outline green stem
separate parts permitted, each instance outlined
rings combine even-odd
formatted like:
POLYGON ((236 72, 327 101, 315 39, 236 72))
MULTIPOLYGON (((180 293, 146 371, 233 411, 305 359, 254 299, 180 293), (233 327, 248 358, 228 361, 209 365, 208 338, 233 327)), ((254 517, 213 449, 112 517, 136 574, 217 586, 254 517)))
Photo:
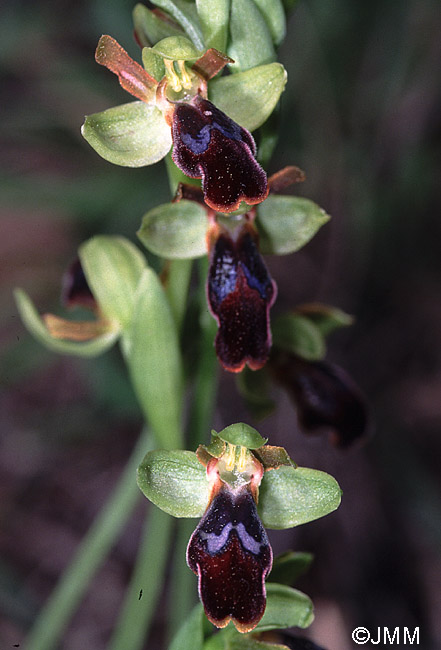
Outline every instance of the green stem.
POLYGON ((212 415, 214 409, 217 387, 218 365, 214 349, 214 340, 217 329, 216 322, 209 312, 207 305, 205 291, 205 282, 208 271, 208 259, 204 258, 198 262, 198 267, 200 279, 199 294, 201 336, 196 375, 194 385, 194 396, 190 411, 188 428, 189 432, 188 440, 190 449, 195 448, 206 440, 211 428, 212 415))
POLYGON ((176 323, 178 333, 180 332, 183 319, 188 302, 188 291, 190 280, 193 260, 173 260, 169 262, 168 273, 165 288, 166 294, 169 301, 171 310, 176 323))
POLYGON ((93 577, 105 560, 111 548, 131 514, 140 494, 135 479, 136 469, 145 453, 152 448, 152 438, 148 431, 144 429, 111 496, 92 525, 79 547, 72 562, 65 571, 41 612, 29 634, 26 645, 27 650, 51 650, 55 648, 62 635, 65 628, 87 589, 93 577))
POLYGON ((151 506, 145 522, 144 533, 130 584, 127 590, 122 610, 109 646, 109 650, 140 650, 144 645, 158 600, 164 584, 164 576, 170 543, 173 524, 172 518, 154 506, 151 506))

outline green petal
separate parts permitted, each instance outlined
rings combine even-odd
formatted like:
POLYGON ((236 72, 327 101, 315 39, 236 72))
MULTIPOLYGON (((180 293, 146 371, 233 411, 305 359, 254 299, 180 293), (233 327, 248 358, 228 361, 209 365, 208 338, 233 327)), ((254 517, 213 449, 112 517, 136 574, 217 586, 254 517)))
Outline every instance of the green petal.
POLYGON ((185 0, 152 0, 152 4, 157 6, 164 10, 173 17, 176 22, 182 27, 197 49, 202 50, 204 49, 203 37, 195 5, 185 0))
POLYGON ((184 36, 179 35, 168 37, 156 43, 152 49, 161 57, 172 60, 194 60, 198 58, 202 55, 201 51, 196 49, 190 40, 184 36))
POLYGON ((321 471, 299 467, 282 466, 277 469, 266 471, 260 487, 258 510, 264 526, 273 529, 285 529, 309 522, 326 515, 333 511, 339 506, 341 499, 341 490, 333 477, 321 471))
POLYGON ((272 324, 273 346, 297 355, 306 360, 320 360, 324 358, 326 351, 325 340, 319 328, 308 318, 304 316, 291 313, 282 315, 276 318, 272 324))
POLYGON ((275 61, 276 57, 269 28, 261 12, 252 0, 234 0, 231 6, 230 17, 230 47, 227 53, 236 63, 231 66, 231 70, 244 71, 259 65, 275 61))
POLYGON ((322 209, 310 200, 300 197, 277 195, 270 195, 266 200, 258 206, 258 214, 256 222, 260 237, 260 249, 262 253, 283 255, 297 251, 309 242, 322 225, 326 223, 330 218, 322 209))
POLYGON ((173 36, 182 34, 182 30, 178 27, 173 26, 169 21, 163 20, 152 11, 143 5, 138 3, 133 10, 133 20, 136 33, 142 45, 147 46, 152 45, 169 36, 173 36))
POLYGON ((272 582, 282 583, 290 586, 295 583, 300 576, 307 572, 314 558, 313 554, 306 552, 299 552, 287 551, 274 559, 274 561, 270 576, 272 582))
POLYGON ((217 107, 239 124, 252 132, 265 122, 275 107, 286 84, 287 75, 283 66, 277 62, 271 64, 259 66, 247 71, 213 80, 209 85, 209 98, 217 107))
POLYGON ((188 259, 200 257, 207 254, 206 234, 208 225, 206 210, 203 206, 193 201, 184 200, 176 203, 168 203, 155 207, 144 215, 141 227, 137 234, 139 238, 148 250, 159 256, 170 259, 188 259))
POLYGON ((274 42, 276 46, 280 45, 286 34, 286 23, 284 7, 281 0, 254 0, 255 3, 264 17, 274 42))
POLYGON ((259 632, 276 629, 282 629, 297 626, 295 627, 306 628, 311 624, 314 618, 312 601, 308 596, 301 592, 288 586, 275 583, 266 583, 267 595, 267 602, 265 612, 261 620, 256 627, 254 632, 259 632))
POLYGON ((184 623, 174 637, 169 647, 169 650, 202 650, 203 646, 203 628, 204 612, 202 604, 198 603, 193 609, 184 623))
POLYGON ((82 127, 82 135, 97 153, 107 161, 123 166, 138 167, 154 164, 163 158, 171 148, 172 141, 170 128, 166 123, 158 107, 148 105, 141 101, 137 101, 108 109, 102 112, 87 116, 82 127))
POLYGON ((196 5, 203 34, 206 48, 215 48, 221 52, 225 52, 227 47, 229 15, 230 9, 230 0, 196 0, 196 5))
POLYGON ((167 451, 159 450, 150 452, 146 455, 138 469, 137 480, 138 485, 146 497, 159 508, 175 517, 201 517, 204 513, 208 504, 209 494, 209 484, 207 480, 205 468, 200 464, 194 452, 186 451, 167 451))
POLYGON ((29 297, 24 291, 18 289, 14 291, 16 303, 22 320, 25 326, 34 337, 47 348, 56 352, 63 354, 85 357, 92 357, 100 355, 108 349, 115 343, 119 336, 119 330, 115 329, 90 341, 82 342, 74 342, 53 338, 50 334, 43 321, 29 297))
POLYGON ((102 311, 107 318, 117 321, 123 328, 128 326, 131 320, 136 290, 146 263, 144 256, 131 242, 122 237, 101 235, 94 237, 80 246, 79 253, 80 260, 90 288, 102 311))
POLYGON ((167 298, 157 275, 148 267, 143 273, 135 295, 133 317, 130 327, 125 334, 126 354, 133 385, 141 406, 147 419, 152 427, 157 440, 162 447, 170 449, 182 447, 181 416, 182 392, 182 366, 176 327, 167 298))
POLYGON ((249 449, 257 449, 266 444, 267 440, 263 438, 254 428, 244 423, 237 423, 230 425, 219 432, 212 431, 212 434, 217 436, 221 439, 233 445, 243 446, 249 449))

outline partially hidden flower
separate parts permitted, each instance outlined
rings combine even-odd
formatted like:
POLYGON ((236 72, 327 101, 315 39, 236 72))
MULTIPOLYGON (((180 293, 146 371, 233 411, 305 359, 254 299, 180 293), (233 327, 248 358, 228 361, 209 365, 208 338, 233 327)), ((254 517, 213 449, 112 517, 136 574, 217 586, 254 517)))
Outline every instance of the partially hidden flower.
MULTIPOLYGON (((256 160, 256 146, 253 138, 248 130, 240 126, 207 99, 207 81, 217 74, 231 59, 212 48, 197 58, 191 67, 186 62, 194 53, 190 43, 186 46, 190 53, 177 55, 177 62, 167 56, 163 57, 164 74, 160 82, 133 60, 112 37, 105 35, 100 38, 96 52, 96 61, 118 75, 121 86, 138 99, 150 106, 155 106, 161 111, 164 122, 170 127, 173 144, 173 161, 188 177, 201 179, 205 202, 215 210, 228 213, 237 209, 242 201, 254 205, 264 200, 268 194, 268 184, 266 174, 256 160)), ((188 43, 184 37, 169 37, 155 46, 157 53, 167 51, 166 43, 188 43)), ((166 154, 170 146, 166 144, 158 153, 157 161, 166 154)))
POLYGON ((302 431, 313 434, 323 431, 329 432, 333 443, 338 447, 345 448, 365 436, 369 428, 369 419, 366 399, 358 386, 346 371, 338 365, 325 360, 311 361, 286 352, 275 351, 271 363, 271 369, 275 377, 288 393, 296 408, 299 424, 302 431))
POLYGON ((24 291, 17 289, 15 293, 17 303, 23 322, 31 333, 48 348, 62 353, 83 356, 95 356, 105 351, 113 345, 130 322, 135 290, 145 264, 145 259, 135 246, 121 237, 97 236, 86 242, 80 248, 79 258, 75 259, 63 275, 62 281, 61 304, 69 313, 81 308, 81 318, 67 318, 51 313, 47 313, 40 316, 30 299, 24 291), (121 274, 114 272, 117 267, 121 274), (84 316, 89 312, 90 318, 84 316))
MULTIPOLYGON (((217 627, 225 627, 231 620, 239 632, 246 633, 256 628, 264 615, 267 597, 265 581, 272 567, 272 552, 265 528, 289 528, 323 516, 338 507, 342 494, 335 480, 325 473, 295 466, 284 449, 268 445, 256 430, 242 422, 228 426, 219 433, 213 431, 210 446, 200 445, 196 452, 159 450, 148 452, 138 469, 138 485, 148 499, 169 514, 179 517, 202 517, 190 539, 187 549, 187 563, 198 578, 199 595, 207 617, 217 627)), ((302 615, 290 624, 306 627, 312 620, 312 605, 305 595, 295 591, 297 602, 302 602, 302 615)))

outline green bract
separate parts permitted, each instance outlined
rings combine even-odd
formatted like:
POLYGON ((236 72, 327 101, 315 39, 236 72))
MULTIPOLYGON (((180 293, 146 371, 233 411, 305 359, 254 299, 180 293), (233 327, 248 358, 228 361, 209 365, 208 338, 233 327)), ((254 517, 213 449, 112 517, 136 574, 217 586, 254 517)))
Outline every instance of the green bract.
POLYGON ((276 57, 270 30, 261 12, 252 0, 234 0, 231 5, 230 16, 230 33, 231 41, 227 53, 235 61, 235 65, 231 66, 232 70, 238 70, 245 71, 255 66, 272 62, 276 57))
POLYGON ((273 345, 278 348, 285 350, 302 358, 310 361, 323 359, 326 352, 325 340, 319 328, 308 318, 302 315, 292 313, 282 315, 275 319, 272 326, 273 340, 273 345))
POLYGON ((219 432, 212 431, 212 434, 217 435, 220 439, 233 445, 248 447, 248 449, 257 449, 266 444, 267 440, 261 437, 257 430, 244 423, 236 423, 231 425, 230 425, 219 432))
POLYGON ((209 85, 209 99, 221 110, 239 124, 251 131, 255 130, 265 122, 274 109, 284 89, 287 79, 287 74, 283 66, 279 63, 271 63, 266 65, 260 65, 249 70, 232 75, 226 76, 213 80, 209 85))
POLYGON ((203 37, 195 5, 185 0, 152 0, 152 4, 166 11, 183 29, 196 47, 201 50, 204 48, 203 37))
POLYGON ((148 8, 141 4, 136 4, 133 10, 133 19, 135 31, 142 46, 147 47, 169 36, 173 36, 182 34, 182 30, 177 26, 176 27, 168 21, 163 20, 148 8))
POLYGON ((309 242, 322 225, 328 221, 330 217, 318 206, 310 200, 300 197, 277 195, 271 195, 258 206, 256 222, 259 230, 260 240, 260 246, 262 253, 283 255, 295 252, 309 242))
POLYGON ((144 215, 141 227, 137 233, 139 238, 148 250, 159 256, 170 259, 188 259, 200 257, 207 254, 206 234, 208 226, 206 210, 203 206, 195 202, 184 199, 177 203, 169 203, 157 206, 144 215))
POLYGON ((313 606, 311 599, 301 592, 288 586, 274 583, 266 583, 267 595, 267 604, 263 617, 256 627, 254 631, 259 632, 267 630, 288 628, 296 626, 302 628, 308 627, 314 619, 313 606))
POLYGON ((270 576, 272 581, 288 585, 291 585, 295 583, 299 576, 303 575, 309 568, 313 560, 313 554, 306 552, 298 552, 288 551, 274 558, 273 565, 270 576))
POLYGON ((337 329, 351 325, 354 321, 354 318, 340 309, 332 306, 320 303, 307 303, 296 308, 296 313, 305 317, 319 329, 323 337, 327 337, 332 332, 337 329))
POLYGON ((207 480, 205 469, 198 460, 194 452, 186 451, 152 451, 147 454, 138 469, 137 481, 141 490, 150 501, 166 512, 176 517, 201 517, 207 507, 209 495, 209 484, 207 480))
POLYGON ((79 257, 90 288, 100 307, 108 318, 117 321, 123 329, 131 322, 136 290, 146 263, 144 256, 131 242, 122 237, 106 236, 95 236, 79 247, 79 257))
POLYGON ((86 117, 82 130, 82 135, 101 157, 115 164, 131 167, 140 167, 156 163, 164 157, 170 149, 172 144, 170 128, 166 123, 159 109, 155 106, 147 104, 141 101, 136 101, 109 109, 86 117))
POLYGON ((260 488, 258 510, 263 524, 268 528, 279 529, 289 528, 312 521, 332 512, 339 506, 341 499, 341 490, 333 477, 321 471, 305 468, 284 466, 266 472, 260 488))
POLYGON ((230 0, 196 0, 196 5, 205 42, 205 46, 209 48, 213 47, 223 52, 226 50, 228 37, 228 26, 230 6, 230 0))
POLYGON ((284 7, 281 0, 254 0, 255 3, 264 17, 275 45, 278 46, 284 39, 286 32, 286 23, 284 7))
POLYGON ((176 327, 165 292, 158 277, 152 269, 146 268, 141 276, 134 299, 133 318, 125 339, 126 356, 134 388, 147 419, 153 428, 157 441, 164 447, 170 449, 181 446, 181 426, 182 364, 176 327))

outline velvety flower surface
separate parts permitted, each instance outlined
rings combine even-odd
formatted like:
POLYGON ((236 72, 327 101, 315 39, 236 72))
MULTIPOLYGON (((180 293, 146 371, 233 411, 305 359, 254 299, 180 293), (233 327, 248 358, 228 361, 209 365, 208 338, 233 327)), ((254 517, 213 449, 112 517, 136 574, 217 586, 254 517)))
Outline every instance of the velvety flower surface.
POLYGON ((225 627, 232 619, 239 632, 248 632, 255 627, 263 615, 266 603, 265 578, 272 567, 272 552, 266 532, 259 519, 254 499, 248 485, 235 490, 223 483, 190 539, 187 551, 187 562, 192 571, 198 576, 200 597, 209 620, 218 627, 225 627))
POLYGON ((201 178, 205 202, 214 210, 221 212, 230 212, 236 210, 242 201, 252 205, 263 201, 268 194, 267 176, 256 160, 256 146, 253 138, 247 130, 241 127, 206 99, 196 96, 191 103, 177 103, 173 116, 172 134, 174 143, 173 158, 176 165, 188 176, 194 178, 201 178))
POLYGON ((267 360, 271 345, 271 336, 269 316, 270 309, 275 300, 277 292, 276 284, 271 278, 258 250, 257 241, 257 233, 251 223, 246 223, 240 228, 234 240, 229 231, 219 226, 214 227, 209 238, 211 251, 207 290, 209 305, 213 315, 219 323, 215 344, 217 355, 224 368, 233 372, 240 372, 246 364, 253 370, 261 368, 267 360))

